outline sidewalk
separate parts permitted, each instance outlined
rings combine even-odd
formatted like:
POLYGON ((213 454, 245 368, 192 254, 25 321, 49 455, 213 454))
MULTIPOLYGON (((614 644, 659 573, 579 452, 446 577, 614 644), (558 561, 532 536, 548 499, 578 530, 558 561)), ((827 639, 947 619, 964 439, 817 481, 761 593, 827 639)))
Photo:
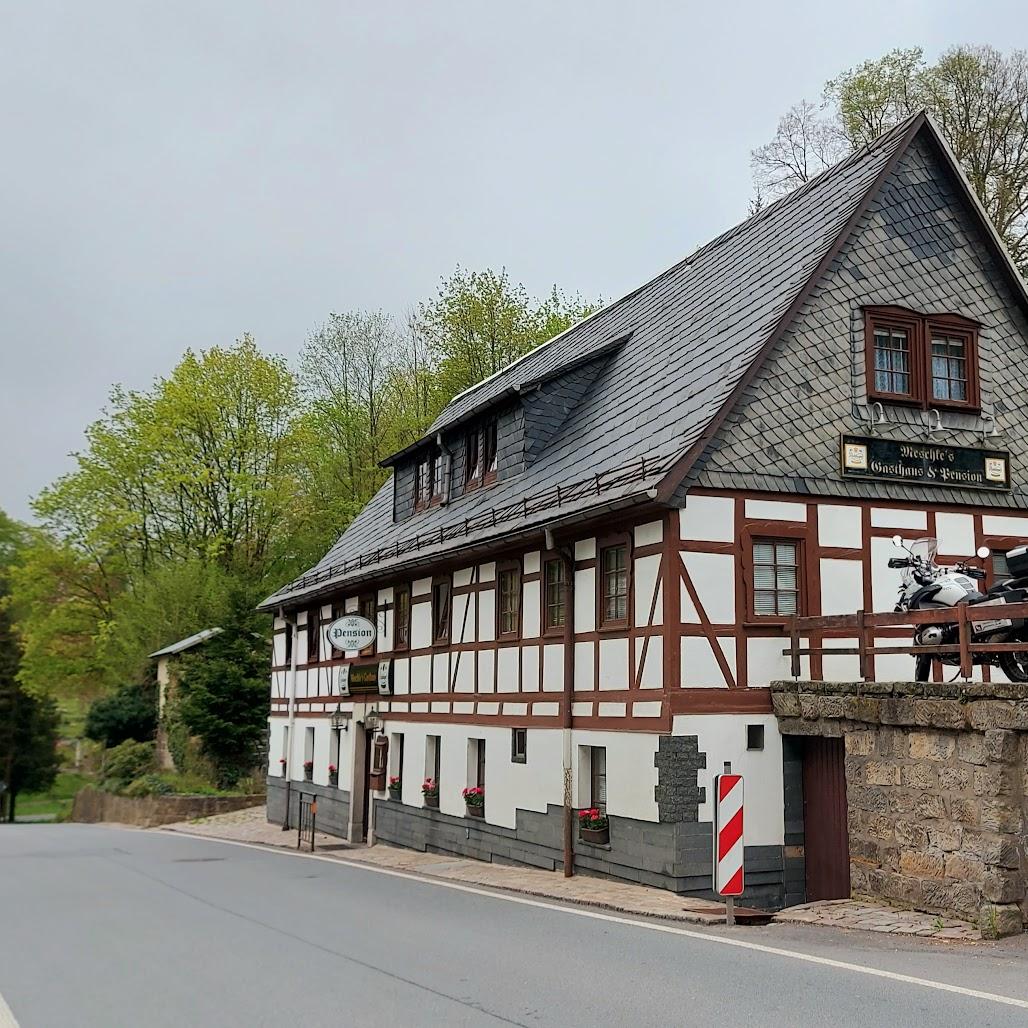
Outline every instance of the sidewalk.
MULTIPOLYGON (((477 860, 397 848, 379 842, 373 846, 353 845, 333 836, 316 833, 315 845, 317 854, 350 863, 371 865, 425 876, 537 896, 629 914, 708 925, 725 923, 724 904, 682 896, 663 890, 584 875, 564 878, 561 874, 532 868, 485 863, 477 860)), ((833 900, 794 906, 774 916, 776 922, 825 926, 935 939, 941 941, 980 941, 981 936, 975 925, 861 900, 833 900)), ((296 851, 296 830, 283 832, 280 826, 267 824, 265 808, 261 806, 153 829, 242 842, 296 851)))

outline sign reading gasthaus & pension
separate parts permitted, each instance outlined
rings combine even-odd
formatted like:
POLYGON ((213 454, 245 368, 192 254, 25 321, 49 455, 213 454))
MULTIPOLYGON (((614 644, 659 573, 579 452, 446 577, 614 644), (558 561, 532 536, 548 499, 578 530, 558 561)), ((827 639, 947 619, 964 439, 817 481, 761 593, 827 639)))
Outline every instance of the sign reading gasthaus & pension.
POLYGON ((878 479, 956 488, 971 488, 1004 492, 1011 488, 1009 454, 1005 451, 960 447, 931 442, 910 442, 877 437, 863 437, 843 435, 841 439, 840 467, 843 476, 849 478, 878 479))

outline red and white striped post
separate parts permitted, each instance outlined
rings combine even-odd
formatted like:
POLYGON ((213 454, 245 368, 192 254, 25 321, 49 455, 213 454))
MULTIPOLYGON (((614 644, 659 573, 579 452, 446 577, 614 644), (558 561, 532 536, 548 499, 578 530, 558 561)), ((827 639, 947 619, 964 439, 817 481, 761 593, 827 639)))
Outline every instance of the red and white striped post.
POLYGON ((714 891, 726 899, 726 924, 734 925, 734 897, 742 895, 744 888, 744 783, 741 775, 731 773, 731 763, 725 762, 724 773, 714 777, 715 808, 714 831, 714 891))

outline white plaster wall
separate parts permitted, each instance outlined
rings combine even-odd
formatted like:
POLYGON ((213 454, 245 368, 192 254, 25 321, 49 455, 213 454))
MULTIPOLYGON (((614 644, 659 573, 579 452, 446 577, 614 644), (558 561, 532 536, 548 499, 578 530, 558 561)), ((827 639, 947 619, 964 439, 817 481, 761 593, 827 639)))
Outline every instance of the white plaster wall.
POLYGON ((495 588, 478 591, 478 641, 491 641, 495 639, 495 588))
POLYGON ((909 510, 882 508, 872 508, 870 515, 872 527, 894 528, 926 532, 927 524, 927 516, 924 510, 909 510))
POLYGON ((1028 539, 1028 518, 1011 516, 1004 516, 984 515, 983 520, 983 530, 985 534, 990 535, 1023 537, 1028 539))
POLYGON ((642 669, 639 682, 641 688, 661 688, 663 684, 663 639, 659 636, 650 636, 648 645, 644 646, 645 639, 635 639, 635 657, 637 668, 642 663, 642 669))
POLYGON ((540 646, 530 645, 522 647, 521 660, 521 689, 525 692, 535 692, 539 690, 540 646))
POLYGON ((468 568, 460 569, 453 571, 453 583, 454 587, 459 587, 471 585, 474 569, 470 567, 468 568))
POLYGON ((595 648, 593 642, 575 642, 574 674, 574 691, 589 690, 594 689, 594 663, 595 657, 594 652, 595 648))
POLYGON ((574 547, 575 560, 581 561, 594 559, 597 555, 596 548, 596 540, 594 536, 586 539, 576 541, 574 547))
POLYGON ((973 515, 968 514, 948 513, 936 513, 936 533, 938 541, 939 553, 946 556, 974 556, 976 551, 973 515))
POLYGON ((709 620, 716 624, 735 624, 735 560, 732 555, 689 552, 682 552, 681 557, 691 579, 698 598, 709 620))
MULTIPOLYGON (((781 652, 788 646, 788 637, 783 636, 766 638, 751 638, 747 641, 748 667, 748 685, 758 687, 767 686, 771 681, 791 678, 791 660, 781 652)), ((801 677, 809 678, 809 657, 803 656, 801 660, 801 677)), ((800 644, 806 646, 806 640, 800 644)))
MULTIPOLYGON (((653 790, 657 784, 657 771, 654 762, 659 737, 652 733, 635 733, 574 730, 572 734, 573 754, 579 754, 578 746, 602 746, 606 748, 607 810, 609 814, 656 822, 659 818, 653 790)), ((576 759, 572 761, 576 779, 574 795, 578 806, 584 806, 588 801, 589 781, 583 781, 576 759)), ((556 802, 562 802, 562 795, 556 802)))
POLYGON ((450 669, 450 651, 432 654, 433 667, 432 672, 432 692, 446 692, 450 691, 449 673, 450 669))
MULTIPOLYGON (((822 658, 822 668, 824 679, 828 681, 843 681, 848 682, 860 680, 859 659, 857 655, 844 655, 830 656, 826 654, 822 658)), ((858 644, 857 639, 833 638, 825 638, 823 644, 826 649, 839 648, 855 648, 858 644)))
POLYGON ((432 654, 422 654, 410 658, 411 667, 410 692, 415 693, 426 692, 431 689, 432 659, 432 654))
MULTIPOLYGON (((717 688, 728 686, 711 644, 705 636, 688 636, 681 639, 680 659, 681 665, 681 687, 694 687, 717 688)), ((728 637, 718 637, 717 642, 733 675, 736 673, 735 639, 728 637)))
POLYGON ((495 665, 495 651, 491 650, 478 651, 478 692, 494 692, 495 665))
POLYGON ((548 644, 543 647, 543 691, 559 692, 563 690, 564 682, 563 649, 563 644, 548 644))
POLYGON ((862 548, 862 519, 860 507, 828 504, 818 504, 818 541, 822 547, 839 547, 862 548))
POLYGON ((539 550, 531 551, 525 553, 523 559, 523 570, 526 575, 538 573, 541 567, 541 555, 539 550))
POLYGON ((454 691, 465 692, 474 692, 475 655, 474 651, 458 651, 454 656, 455 679, 454 691))
POLYGON ((430 596, 431 592, 432 580, 430 576, 425 578, 417 579, 412 582, 411 588, 412 596, 430 596))
POLYGON ((522 613, 522 638, 534 638, 540 635, 540 581, 524 583, 523 590, 522 613))
POLYGON ((784 845, 784 797, 782 744, 775 716, 747 714, 743 715, 704 715, 674 716, 671 734, 678 736, 697 735, 700 752, 706 753, 706 767, 698 772, 698 784, 705 789, 706 800, 699 807, 699 820, 704 823, 713 821, 713 776, 723 771, 724 762, 731 762, 733 772, 744 775, 744 831, 746 845, 784 845), (748 751, 746 747, 747 724, 762 724, 764 728, 764 750, 748 751))
MULTIPOLYGON (((871 564, 872 602, 871 610, 878 612, 888 612, 894 609, 898 595, 898 590, 901 583, 901 571, 888 568, 888 560, 892 557, 900 554, 888 538, 872 537, 870 546, 871 564)), ((859 609, 859 605, 855 605, 852 610, 859 609)))
POLYGON ((658 543, 663 540, 663 526, 661 521, 658 520, 640 525, 634 527, 634 537, 635 545, 639 547, 658 543))
POLYGON ((517 647, 507 647, 497 651, 497 692, 514 692, 518 690, 519 680, 518 651, 517 647))
POLYGON ((483 583, 488 582, 495 581, 496 577, 496 561, 483 563, 479 567, 479 581, 483 583))
POLYGON ((745 511, 748 518, 767 520, 777 520, 793 522, 805 522, 807 518, 806 504, 786 501, 746 499, 745 504, 745 511))
POLYGON ((636 627, 651 624, 658 625, 662 624, 662 605, 661 590, 657 585, 661 561, 660 554, 635 559, 633 580, 634 594, 634 619, 636 627), (653 613, 651 622, 651 609, 653 613))
POLYGON ((725 542, 732 542, 735 538, 735 500, 730 497, 690 495, 686 499, 686 505, 679 513, 681 538, 688 540, 725 542))
POLYGON ((616 639, 601 639, 599 645, 599 689, 621 690, 629 688, 629 640, 625 638, 616 639))
POLYGON ((589 568, 575 571, 574 604, 574 628, 577 633, 594 631, 596 626, 596 598, 595 594, 596 584, 596 574, 595 569, 589 568))
POLYGON ((431 645, 432 639, 432 617, 431 612, 432 606, 431 602, 413 602, 411 606, 411 647, 415 649, 425 648, 431 645))
POLYGON ((825 615, 851 614, 863 606, 863 561, 831 559, 820 559, 821 596, 821 613, 825 615))
POLYGON ((451 633, 453 642, 465 642, 474 641, 475 633, 475 615, 470 602, 474 594, 460 594, 453 597, 451 633))

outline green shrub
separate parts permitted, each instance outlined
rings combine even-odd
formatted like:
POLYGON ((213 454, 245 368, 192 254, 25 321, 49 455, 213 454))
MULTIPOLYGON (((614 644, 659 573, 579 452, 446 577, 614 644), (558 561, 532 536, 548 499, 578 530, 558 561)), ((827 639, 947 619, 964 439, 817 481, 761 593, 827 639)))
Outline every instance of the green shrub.
POLYGON ((155 795, 166 795, 173 792, 172 787, 157 774, 147 774, 132 781, 121 791, 123 795, 131 797, 139 797, 155 795))
POLYGON ((101 786, 109 791, 121 791, 137 778, 156 772, 155 744, 151 742, 137 742, 128 740, 106 751, 101 774, 101 786))
POLYGON ((110 747, 114 747, 127 740, 148 741, 154 738, 156 726, 156 695, 153 687, 142 685, 123 686, 113 694, 96 700, 89 707, 84 730, 86 737, 110 747))

